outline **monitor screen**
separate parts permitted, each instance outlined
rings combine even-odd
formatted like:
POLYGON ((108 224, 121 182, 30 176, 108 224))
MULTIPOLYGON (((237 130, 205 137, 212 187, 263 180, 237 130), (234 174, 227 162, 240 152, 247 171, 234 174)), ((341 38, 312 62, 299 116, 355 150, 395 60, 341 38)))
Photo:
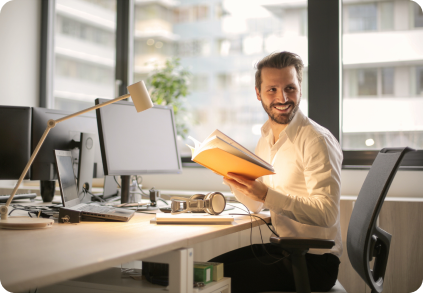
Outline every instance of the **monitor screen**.
MULTIPOLYGON (((131 175, 148 174, 171 173, 182 173, 182 167, 177 145, 177 137, 173 111, 172 107, 160 106, 154 105, 154 107, 139 113, 138 114, 132 102, 128 102, 122 101, 97 109, 97 117, 101 150, 105 175, 131 175)), ((108 100, 102 99, 97 99, 96 104, 105 102, 108 100)))
MULTIPOLYGON (((79 148, 71 148, 70 144, 72 140, 79 142, 81 133, 82 132, 95 134, 94 145, 95 150, 93 172, 94 177, 101 178, 104 176, 98 137, 97 123, 94 111, 93 112, 80 115, 59 123, 53 128, 49 132, 34 161, 31 168, 31 180, 53 180, 57 179, 57 175, 55 165, 54 150, 68 150, 72 152, 72 157, 78 159, 79 157, 79 148)), ((31 150, 33 151, 38 143, 47 126, 47 121, 51 119, 56 120, 73 113, 67 111, 41 108, 34 107, 32 110, 32 143, 31 150)), ((77 174, 78 161, 74 160, 73 164, 75 174, 77 174)))
MULTIPOLYGON (((31 107, 7 106, 0 106, 0 180, 18 180, 30 158, 31 152, 31 107)), ((28 172, 24 179, 30 179, 30 172, 28 172)))

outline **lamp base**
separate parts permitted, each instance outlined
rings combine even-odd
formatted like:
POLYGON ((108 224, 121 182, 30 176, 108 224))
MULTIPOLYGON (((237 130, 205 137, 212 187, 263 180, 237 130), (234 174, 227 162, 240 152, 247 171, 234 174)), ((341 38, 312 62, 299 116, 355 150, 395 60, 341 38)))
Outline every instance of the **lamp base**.
POLYGON ((52 227, 54 220, 50 219, 41 218, 19 217, 8 217, 8 218, 4 220, 0 220, 0 229, 26 230, 27 229, 40 229, 45 228, 52 227))

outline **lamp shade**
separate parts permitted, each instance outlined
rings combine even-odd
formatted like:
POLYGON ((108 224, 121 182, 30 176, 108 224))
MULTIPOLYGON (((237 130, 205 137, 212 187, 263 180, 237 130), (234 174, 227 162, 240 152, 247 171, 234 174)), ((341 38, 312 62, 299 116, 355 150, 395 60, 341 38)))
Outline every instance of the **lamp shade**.
POLYGON ((131 97, 137 112, 140 112, 148 109, 153 107, 153 103, 152 102, 149 94, 143 81, 139 81, 141 82, 138 82, 128 86, 127 88, 131 97))

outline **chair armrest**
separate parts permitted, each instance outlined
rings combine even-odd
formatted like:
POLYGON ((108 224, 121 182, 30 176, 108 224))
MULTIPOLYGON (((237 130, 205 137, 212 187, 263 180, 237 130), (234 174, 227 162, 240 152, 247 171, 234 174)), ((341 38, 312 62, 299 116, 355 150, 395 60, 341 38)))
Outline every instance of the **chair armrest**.
POLYGON ((303 249, 311 249, 309 248, 318 249, 328 249, 332 248, 335 244, 334 240, 321 239, 315 238, 305 238, 283 237, 279 237, 271 236, 269 241, 273 244, 278 245, 284 248, 303 249))

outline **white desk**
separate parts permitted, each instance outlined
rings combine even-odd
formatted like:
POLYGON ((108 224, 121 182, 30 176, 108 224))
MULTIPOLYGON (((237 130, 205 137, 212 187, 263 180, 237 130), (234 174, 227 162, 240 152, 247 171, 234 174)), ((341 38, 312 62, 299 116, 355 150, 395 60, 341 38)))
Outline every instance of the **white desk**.
MULTIPOLYGON (((245 230, 250 228, 250 216, 236 216, 236 223, 232 225, 162 225, 149 224, 154 215, 136 214, 129 222, 84 222, 77 224, 54 224, 52 228, 40 230, 0 230, 0 279, 4 287, 12 292, 23 291, 33 288, 46 286, 63 281, 96 272, 134 260, 140 260, 156 256, 171 255, 175 251, 182 251, 194 246, 198 243, 245 230)), ((271 217, 267 211, 260 215, 268 221, 271 217)), ((262 221, 253 221, 253 226, 262 225, 262 221)))

